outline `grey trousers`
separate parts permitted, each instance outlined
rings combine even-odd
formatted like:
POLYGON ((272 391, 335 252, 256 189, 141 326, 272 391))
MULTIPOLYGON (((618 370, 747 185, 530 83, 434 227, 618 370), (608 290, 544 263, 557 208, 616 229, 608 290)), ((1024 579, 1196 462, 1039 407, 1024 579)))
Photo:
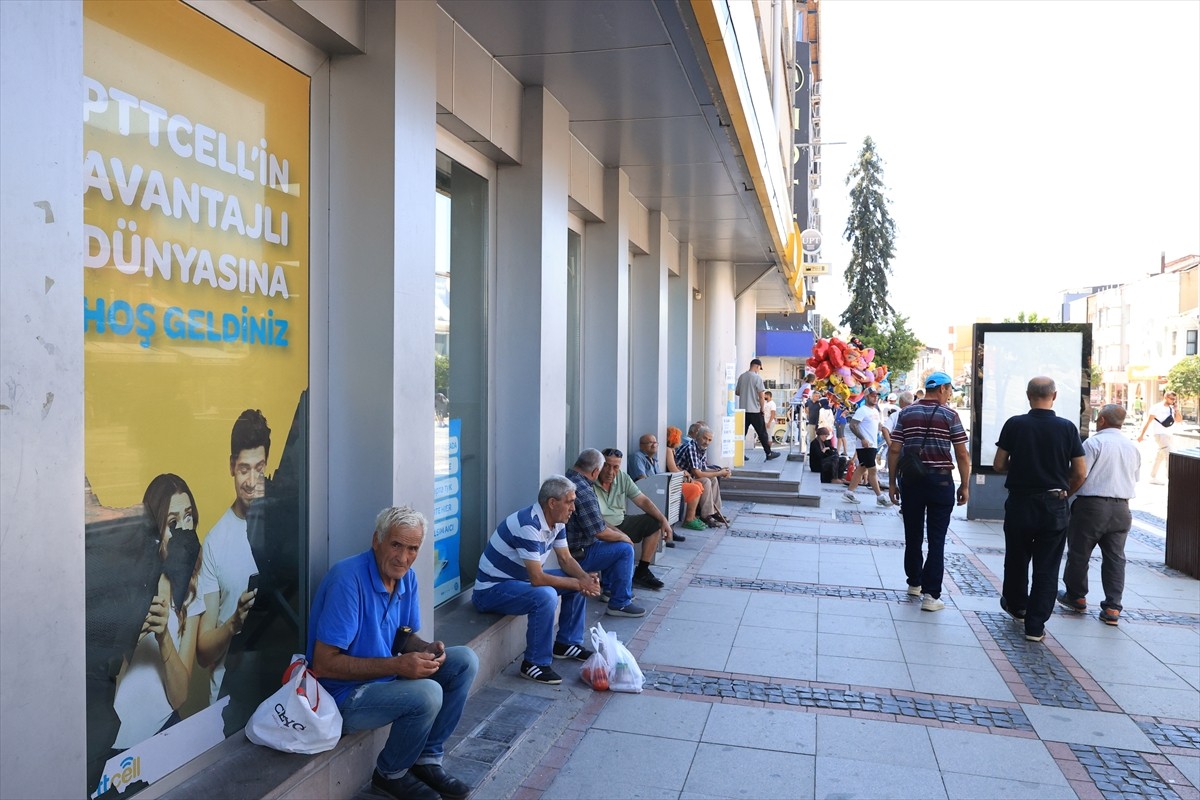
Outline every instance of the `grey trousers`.
POLYGON ((1082 496, 1078 496, 1073 502, 1067 540, 1067 555, 1063 578, 1067 595, 1073 599, 1086 597, 1088 590, 1088 563, 1093 550, 1098 544, 1102 554, 1101 577, 1105 598, 1101 603, 1102 608, 1122 609, 1121 603, 1125 581, 1125 544, 1132 522, 1131 514, 1127 500, 1082 496))

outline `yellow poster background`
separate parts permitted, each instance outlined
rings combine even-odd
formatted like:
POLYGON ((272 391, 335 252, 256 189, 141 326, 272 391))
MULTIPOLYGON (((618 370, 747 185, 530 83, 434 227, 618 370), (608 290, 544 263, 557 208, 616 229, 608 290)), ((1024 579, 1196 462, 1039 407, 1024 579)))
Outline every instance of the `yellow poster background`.
POLYGON ((275 471, 301 394, 308 386, 309 150, 309 78, 177 0, 87 0, 84 4, 85 229, 90 266, 85 266, 85 473, 98 504, 112 509, 139 504, 148 482, 158 473, 176 472, 190 484, 196 499, 201 539, 234 499, 228 466, 230 427, 244 408, 261 409, 273 431, 268 473, 275 471), (186 276, 182 264, 192 249, 208 251, 214 264, 224 255, 234 258, 232 288, 211 285, 230 276, 218 269, 201 275, 198 254, 186 276), (238 229, 254 225, 257 207, 270 208, 276 244, 238 229), (266 264, 267 288, 245 284, 237 274, 240 259, 266 264), (144 267, 147 238, 159 254, 171 243, 169 278, 159 266, 144 267), (249 321, 255 321, 271 343, 249 342, 249 321), (286 159, 286 186, 262 185, 280 182, 286 159), (281 222, 286 213, 287 241, 282 241, 281 222), (194 198, 199 211, 187 211, 186 202, 194 198), (111 199, 98 187, 107 181, 111 199), (105 261, 103 237, 111 252, 105 261))

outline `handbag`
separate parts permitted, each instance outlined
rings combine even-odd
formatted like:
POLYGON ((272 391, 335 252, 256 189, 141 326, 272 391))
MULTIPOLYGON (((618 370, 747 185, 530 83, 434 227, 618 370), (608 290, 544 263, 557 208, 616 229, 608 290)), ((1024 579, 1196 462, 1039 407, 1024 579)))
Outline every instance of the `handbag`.
POLYGON ((1174 414, 1173 413, 1173 409, 1169 409, 1168 413, 1168 417, 1164 420, 1159 420, 1159 424, 1164 428, 1168 428, 1172 426, 1175 422, 1174 414))
POLYGON ((641 693, 644 685, 644 675, 630 651, 621 643, 615 633, 607 631, 598 623, 590 629, 592 643, 597 653, 601 654, 608 668, 609 690, 620 692, 641 693))
POLYGON ((246 725, 245 734, 251 742, 285 752, 315 754, 332 749, 339 741, 342 729, 342 717, 332 696, 319 682, 309 668, 304 654, 296 654, 284 674, 282 687, 259 705, 246 725))

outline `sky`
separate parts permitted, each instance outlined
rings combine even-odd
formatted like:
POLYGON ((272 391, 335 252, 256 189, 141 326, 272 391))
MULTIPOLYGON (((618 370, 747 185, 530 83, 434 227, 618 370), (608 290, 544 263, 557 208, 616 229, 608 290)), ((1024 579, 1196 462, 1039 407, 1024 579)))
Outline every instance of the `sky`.
POLYGON ((844 277, 851 250, 843 235, 849 208, 846 178, 868 134, 884 162, 884 181, 898 235, 889 286, 890 302, 928 346, 946 347, 948 327, 990 316, 993 322, 1031 310, 1057 321, 1064 289, 1136 280, 1159 269, 1161 252, 1169 260, 1200 252, 1200 0, 1003 0, 821 0, 822 141, 848 143, 824 146, 820 199, 824 239, 821 257, 833 270, 817 284, 818 310, 836 323, 848 300, 844 277))

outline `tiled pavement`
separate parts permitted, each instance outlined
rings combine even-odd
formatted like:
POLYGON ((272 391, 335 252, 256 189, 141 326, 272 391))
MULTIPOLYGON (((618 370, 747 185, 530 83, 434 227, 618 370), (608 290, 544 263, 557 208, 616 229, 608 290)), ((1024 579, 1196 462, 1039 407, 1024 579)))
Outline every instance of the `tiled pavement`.
POLYGON ((785 475, 822 494, 821 508, 743 505, 730 528, 695 534, 661 556, 657 571, 668 585, 662 592, 636 591, 652 612, 643 620, 601 617, 598 603, 590 613, 627 642, 647 675, 642 695, 595 693, 579 682, 577 663, 555 662, 566 679, 560 687, 542 687, 516 677, 515 663, 472 698, 447 758, 447 766, 478 785, 473 798, 1006 798, 1200 798, 1200 582, 1163 567, 1162 512, 1139 510, 1128 546, 1126 605, 1119 628, 1098 623, 1099 562, 1093 563, 1089 614, 1055 611, 1044 644, 1026 643, 1020 626, 997 608, 1004 539, 998 522, 966 521, 963 508, 956 510, 947 547, 946 610, 927 614, 904 592, 902 523, 894 510, 869 504, 847 509, 839 489, 819 486, 800 463, 785 463, 785 475))

